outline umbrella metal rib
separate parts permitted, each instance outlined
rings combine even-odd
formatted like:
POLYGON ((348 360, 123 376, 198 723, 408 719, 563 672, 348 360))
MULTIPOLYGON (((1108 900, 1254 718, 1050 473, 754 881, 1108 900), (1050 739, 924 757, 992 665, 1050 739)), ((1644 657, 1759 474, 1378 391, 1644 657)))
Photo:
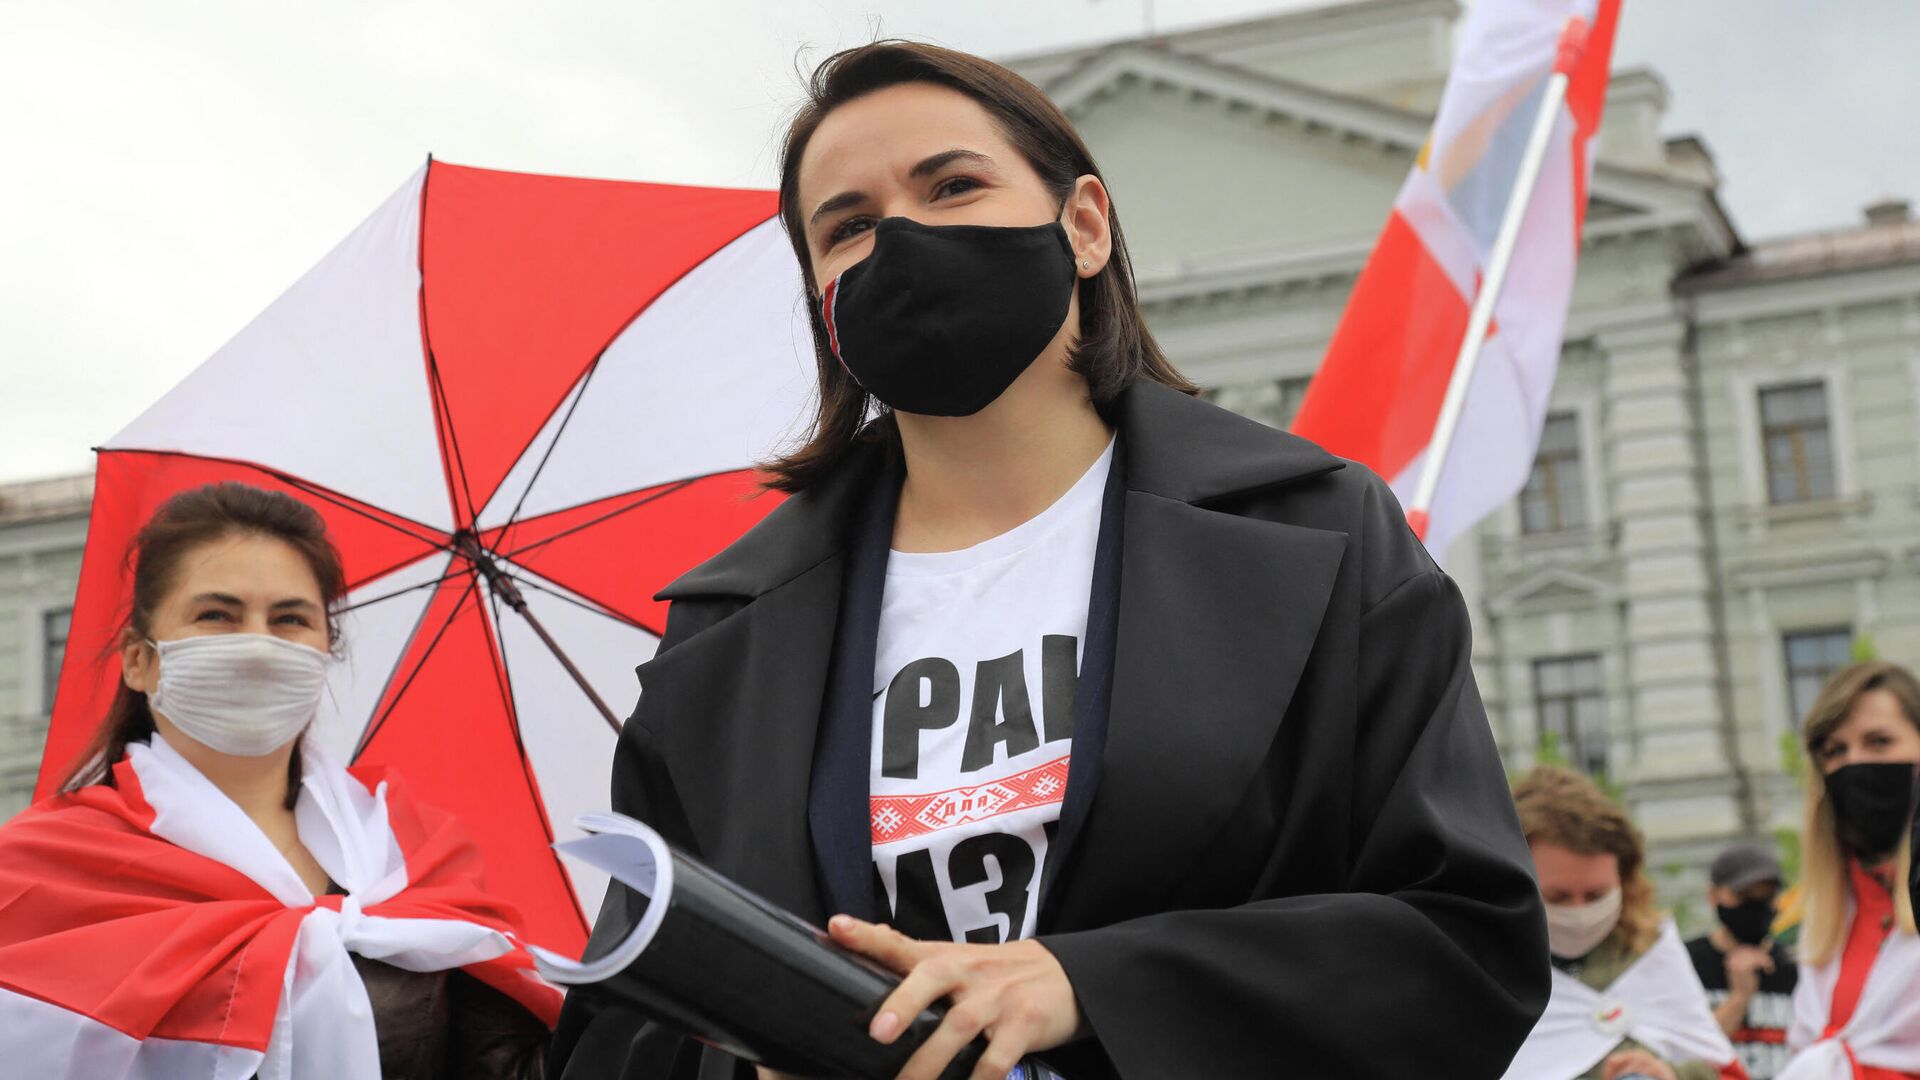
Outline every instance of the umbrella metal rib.
POLYGON ((617 735, 622 726, 616 716, 529 608, 516 583, 494 561, 472 534, 463 532, 455 537, 455 548, 486 579, 493 594, 522 617, 585 694, 617 735))

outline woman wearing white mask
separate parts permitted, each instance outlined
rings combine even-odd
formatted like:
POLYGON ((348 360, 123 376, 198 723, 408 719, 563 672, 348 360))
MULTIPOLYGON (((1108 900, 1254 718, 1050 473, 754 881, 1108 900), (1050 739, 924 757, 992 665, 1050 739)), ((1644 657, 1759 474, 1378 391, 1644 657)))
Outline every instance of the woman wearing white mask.
POLYGON ((0 1054, 9 1075, 107 1080, 117 1077, 537 1077, 559 995, 536 979, 513 931, 517 915, 482 891, 476 851, 447 817, 412 803, 392 776, 342 767, 301 737, 320 705, 337 630, 331 611, 347 590, 341 563, 315 510, 286 495, 228 482, 181 493, 167 501, 134 541, 132 603, 119 648, 123 682, 96 737, 62 791, 0 828, 0 1054))
POLYGON ((1906 829, 1920 747, 1920 681, 1904 668, 1888 662, 1866 662, 1835 673, 1808 712, 1804 732, 1808 766, 1803 842, 1805 906, 1801 932, 1801 976, 1796 988, 1789 1046, 1796 1053, 1779 1076, 1784 1080, 1910 1080, 1920 1076, 1920 948, 1909 894, 1902 888, 1912 860, 1906 829))
POLYGON ((1513 793, 1546 906, 1554 982, 1548 1007, 1506 1073, 1507 1080, 1704 1080, 1747 1076, 1720 1028, 1675 927, 1654 908, 1652 886, 1644 872, 1645 853, 1642 838, 1623 810, 1586 777, 1562 767, 1542 766, 1521 780, 1513 793))

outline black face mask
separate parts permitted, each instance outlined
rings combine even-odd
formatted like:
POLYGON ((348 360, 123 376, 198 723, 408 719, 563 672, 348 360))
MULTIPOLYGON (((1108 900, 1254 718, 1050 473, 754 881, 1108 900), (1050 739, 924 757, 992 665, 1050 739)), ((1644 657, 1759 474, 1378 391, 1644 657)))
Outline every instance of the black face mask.
POLYGON ((964 416, 976 413, 997 399, 1033 362, 1064 324, 1077 279, 1070 239, 1058 221, 1031 227, 929 226, 895 216, 876 224, 871 254, 828 284, 820 300, 831 350, 863 389, 897 411, 931 416, 964 416))
POLYGON ((1749 899, 1736 906, 1716 906, 1716 912, 1719 920, 1736 942, 1746 945, 1759 945, 1768 937, 1775 917, 1775 907, 1771 901, 1749 899))
POLYGON ((1833 806, 1841 840, 1852 854, 1864 860, 1876 860, 1894 850, 1908 824, 1915 777, 1915 765, 1903 762, 1875 762, 1845 765, 1825 775, 1825 788, 1833 806))

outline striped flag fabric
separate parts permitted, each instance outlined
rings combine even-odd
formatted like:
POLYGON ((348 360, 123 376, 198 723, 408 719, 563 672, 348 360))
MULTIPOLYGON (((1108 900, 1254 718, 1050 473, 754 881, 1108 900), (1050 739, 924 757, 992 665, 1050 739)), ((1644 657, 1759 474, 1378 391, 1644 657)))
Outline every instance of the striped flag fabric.
POLYGON ((1450 541, 1521 490, 1531 469, 1557 365, 1584 220, 1594 141, 1602 115, 1619 0, 1478 0, 1469 10, 1430 138, 1399 193, 1295 420, 1293 431, 1388 478, 1430 550, 1440 557, 1450 541), (1564 95, 1492 314, 1492 323, 1466 390, 1456 432, 1444 454, 1430 507, 1415 507, 1413 496, 1432 455, 1443 400, 1549 83, 1556 72, 1568 76, 1564 95))
POLYGON ((112 767, 113 785, 95 784, 41 801, 0 830, 0 1076, 40 1080, 305 1080, 380 1080, 380 1039, 355 955, 416 972, 461 970, 514 1001, 549 1028, 557 1021, 562 994, 539 978, 516 931, 521 917, 482 882, 479 854, 459 821, 410 800, 403 782, 380 767, 342 768, 309 738, 298 805, 299 835, 338 891, 317 897, 269 838, 163 737, 129 745, 127 757, 112 767))

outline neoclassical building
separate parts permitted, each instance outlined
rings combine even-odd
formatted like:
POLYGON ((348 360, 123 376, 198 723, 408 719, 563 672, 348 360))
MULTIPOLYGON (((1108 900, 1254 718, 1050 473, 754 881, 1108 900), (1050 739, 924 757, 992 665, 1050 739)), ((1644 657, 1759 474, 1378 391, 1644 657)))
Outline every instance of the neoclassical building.
MULTIPOLYGON (((1662 135, 1667 88, 1653 71, 1619 70, 1612 79, 1577 286, 1551 409, 1526 492, 1444 554, 1473 606, 1476 670, 1496 736, 1513 770, 1528 767, 1544 749, 1617 782, 1648 834, 1669 900, 1701 896, 1704 864, 1723 843, 1795 823, 1799 788, 1784 767, 1782 743, 1825 676, 1860 648, 1920 663, 1920 226, 1898 200, 1871 207, 1857 228, 1752 244, 1739 235, 1718 199, 1719 174, 1702 139, 1662 135)), ((1390 205, 1426 136, 1451 56, 1456 0, 1364 0, 1154 38, 1024 57, 1013 62, 1067 109, 1107 173, 1155 332, 1174 360, 1220 403, 1283 427, 1300 401, 1390 205)))
POLYGON ((0 822, 27 805, 37 771, 58 672, 63 658, 79 570, 92 489, 90 475, 0 485, 0 822))
MULTIPOLYGON (((1528 490, 1444 555, 1473 606, 1476 668, 1495 734, 1513 770, 1525 769, 1544 748, 1617 782, 1650 837, 1668 901, 1699 898, 1704 864, 1722 843, 1794 823, 1799 795, 1780 748, 1823 676, 1867 644, 1884 656, 1920 663, 1920 227, 1898 201, 1876 205, 1856 228, 1772 241, 1744 241, 1719 203, 1716 166, 1700 138, 1662 135, 1667 89, 1654 72, 1619 70, 1612 81, 1580 271, 1552 408, 1528 490)), ((1171 357, 1223 404, 1284 427, 1311 377, 1389 206, 1427 133, 1451 55, 1457 0, 1362 0, 1282 16, 1012 60, 1065 106, 1103 164, 1135 258, 1148 317, 1171 357)), ((85 480, 0 488, 0 816, 19 807, 32 774, 83 534, 85 480)))

